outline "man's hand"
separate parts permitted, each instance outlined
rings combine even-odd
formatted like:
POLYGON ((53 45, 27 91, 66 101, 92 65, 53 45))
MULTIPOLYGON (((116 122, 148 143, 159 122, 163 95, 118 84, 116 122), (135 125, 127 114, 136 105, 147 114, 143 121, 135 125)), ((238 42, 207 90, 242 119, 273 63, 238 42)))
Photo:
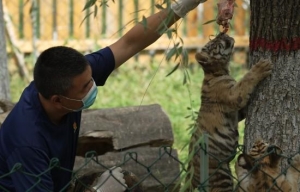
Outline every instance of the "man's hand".
POLYGON ((111 169, 104 172, 100 177, 97 183, 98 184, 93 187, 97 192, 123 192, 126 190, 126 186, 124 178, 123 179, 124 175, 122 172, 122 169, 119 167, 112 167, 111 169))
POLYGON ((183 17, 190 11, 197 7, 199 4, 204 2, 207 0, 176 0, 171 4, 171 8, 174 12, 176 14, 182 18, 183 17))

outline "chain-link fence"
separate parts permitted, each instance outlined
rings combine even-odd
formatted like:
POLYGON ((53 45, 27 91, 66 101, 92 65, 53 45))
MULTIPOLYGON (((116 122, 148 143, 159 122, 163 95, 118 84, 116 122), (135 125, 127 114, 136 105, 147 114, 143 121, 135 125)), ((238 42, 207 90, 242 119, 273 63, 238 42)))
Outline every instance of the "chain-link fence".
MULTIPOLYGON (((60 191, 92 191, 96 189, 95 186, 100 187, 101 185, 97 184, 97 179, 104 172, 114 166, 122 168, 127 187, 126 191, 188 191, 188 185, 185 181, 188 170, 185 162, 182 162, 178 159, 176 150, 169 147, 159 147, 154 150, 152 158, 145 160, 149 156, 132 151, 125 151, 119 155, 119 160, 114 155, 113 159, 108 160, 92 151, 87 153, 85 157, 77 157, 75 164, 74 170, 69 170, 59 166, 59 159, 52 159, 47 170, 40 174, 36 175, 22 171, 22 164, 16 164, 10 172, 0 176, 0 180, 6 177, 9 177, 16 172, 21 172, 35 178, 38 182, 27 191, 35 191, 35 187, 39 185, 41 181, 40 177, 53 169, 60 169, 67 172, 72 172, 72 180, 60 191)), ((253 152, 243 154, 244 146, 238 146, 236 153, 231 155, 238 157, 234 162, 235 164, 234 169, 228 172, 234 183, 232 187, 232 191, 297 191, 298 187, 298 181, 300 174, 300 155, 297 153, 288 157, 277 147, 272 145, 268 145, 261 150, 257 150, 255 154, 253 152), (282 165, 282 161, 288 161, 286 165, 282 165)), ((209 167, 209 161, 211 153, 205 140, 200 145, 199 150, 195 153, 200 154, 201 160, 200 179, 199 184, 195 190, 203 192, 211 191, 214 187, 212 179, 219 178, 214 174, 218 174, 218 169, 222 169, 222 164, 229 163, 220 160, 218 168, 212 173, 209 167)), ((8 191, 1 186, 0 186, 0 191, 8 191)), ((113 156, 112 153, 107 156, 113 156)), ((44 190, 49 192, 49 189, 44 190)))

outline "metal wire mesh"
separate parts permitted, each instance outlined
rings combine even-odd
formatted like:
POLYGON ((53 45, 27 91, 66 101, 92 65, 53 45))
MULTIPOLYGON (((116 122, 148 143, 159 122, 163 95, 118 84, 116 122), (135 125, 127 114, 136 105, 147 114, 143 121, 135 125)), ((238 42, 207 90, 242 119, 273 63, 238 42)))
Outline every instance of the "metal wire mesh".
MULTIPOLYGON (((117 167, 123 167, 123 172, 125 176, 127 184, 127 191, 186 191, 184 185, 186 185, 184 176, 187 172, 186 163, 179 160, 177 156, 176 150, 169 147, 161 147, 157 149, 157 155, 151 162, 145 163, 144 157, 133 151, 124 153, 123 159, 117 164, 114 165, 117 167), (174 172, 169 174, 165 173, 161 167, 161 173, 157 172, 156 164, 162 164, 166 166, 171 161, 181 168, 175 175, 174 172), (139 170, 139 175, 126 168, 126 164, 134 164, 135 170, 139 170)), ((259 175, 264 176, 259 178, 259 183, 265 183, 262 188, 256 187, 265 191, 286 191, 282 182, 289 181, 290 187, 294 183, 290 182, 290 178, 299 178, 300 170, 300 155, 297 153, 288 157, 282 153, 279 153, 272 147, 259 157, 253 160, 251 165, 242 177, 238 177, 233 169, 231 173, 229 173, 234 181, 234 191, 249 191, 249 188, 244 188, 246 180, 246 187, 249 183, 249 178, 254 179, 259 175), (279 169, 265 163, 265 158, 272 159, 271 155, 281 160, 287 160, 288 164, 279 169), (264 166, 269 166, 273 171, 272 173, 264 166)), ((58 168, 64 171, 73 173, 72 180, 60 191, 72 191, 76 192, 90 190, 97 182, 97 178, 99 178, 103 172, 110 169, 111 165, 101 162, 101 156, 97 156, 96 152, 92 151, 87 153, 82 162, 73 170, 66 169, 60 166, 58 158, 51 159, 48 169, 37 175, 26 172, 22 170, 22 165, 18 163, 13 167, 11 171, 6 174, 0 176, 0 179, 11 176, 14 172, 19 172, 35 178, 37 182, 27 191, 35 191, 34 188, 42 183, 40 177, 54 169, 58 168)), ((201 153, 202 165, 208 169, 200 169, 201 179, 196 191, 206 192, 210 191, 210 186, 209 181, 215 175, 211 174, 207 174, 209 169, 207 160, 210 153, 205 146, 207 144, 204 142, 196 153, 201 153)), ((243 151, 243 146, 238 146, 236 153, 232 156, 239 156, 243 151)), ((4 188, 0 185, 0 191, 9 191, 4 188)), ((222 169, 222 161, 219 161, 219 169, 222 169)), ((45 192, 50 190, 45 188, 45 192)))

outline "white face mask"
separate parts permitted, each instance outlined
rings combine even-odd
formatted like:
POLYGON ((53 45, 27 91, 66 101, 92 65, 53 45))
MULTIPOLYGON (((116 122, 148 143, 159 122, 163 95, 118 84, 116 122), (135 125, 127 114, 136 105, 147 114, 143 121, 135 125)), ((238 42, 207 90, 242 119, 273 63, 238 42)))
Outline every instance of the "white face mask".
POLYGON ((84 104, 83 105, 81 108, 77 109, 71 109, 63 106, 65 109, 76 112, 81 111, 81 110, 89 108, 94 102, 97 96, 98 90, 94 80, 93 81, 93 85, 89 91, 84 98, 80 100, 76 99, 72 99, 64 96, 61 96, 69 100, 76 101, 80 101, 84 104))

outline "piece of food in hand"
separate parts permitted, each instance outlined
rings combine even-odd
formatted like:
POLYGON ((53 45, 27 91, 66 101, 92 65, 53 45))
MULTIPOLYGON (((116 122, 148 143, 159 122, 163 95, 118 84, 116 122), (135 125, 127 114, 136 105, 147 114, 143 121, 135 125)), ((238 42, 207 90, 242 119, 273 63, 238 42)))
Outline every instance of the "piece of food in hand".
POLYGON ((218 13, 216 21, 218 24, 223 26, 225 34, 228 30, 229 26, 229 20, 232 19, 233 15, 234 9, 235 0, 219 0, 218 4, 217 2, 218 9, 218 13))

